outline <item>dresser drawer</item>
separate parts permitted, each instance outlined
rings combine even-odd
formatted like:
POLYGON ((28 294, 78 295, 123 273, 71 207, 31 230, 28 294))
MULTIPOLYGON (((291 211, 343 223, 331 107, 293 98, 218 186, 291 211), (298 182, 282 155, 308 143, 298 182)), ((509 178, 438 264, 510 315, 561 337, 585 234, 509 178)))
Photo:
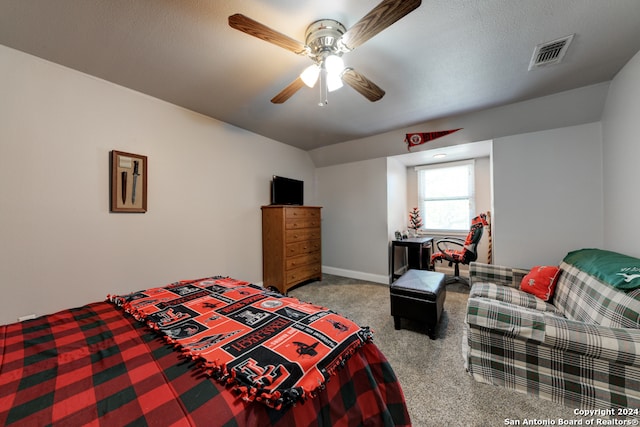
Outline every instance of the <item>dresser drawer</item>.
POLYGON ((321 246, 321 240, 310 240, 301 242, 286 244, 286 257, 292 257, 313 252, 320 252, 321 246))
POLYGON ((320 210, 315 208, 311 209, 307 208, 286 208, 285 217, 287 219, 310 219, 315 218, 319 220, 320 218, 320 210))
POLYGON ((315 252, 307 254, 293 257, 291 257, 286 259, 286 270, 289 270, 311 264, 319 264, 321 260, 321 256, 320 252, 315 252))
POLYGON ((287 230, 285 232, 285 241, 287 244, 289 243, 320 239, 321 235, 319 226, 314 228, 299 229, 287 230))
POLYGON ((285 228, 288 229, 313 228, 316 228, 320 226, 320 218, 289 218, 285 220, 285 228))
POLYGON ((321 265, 309 265, 286 271, 286 282, 288 286, 293 285, 312 278, 321 277, 321 265))

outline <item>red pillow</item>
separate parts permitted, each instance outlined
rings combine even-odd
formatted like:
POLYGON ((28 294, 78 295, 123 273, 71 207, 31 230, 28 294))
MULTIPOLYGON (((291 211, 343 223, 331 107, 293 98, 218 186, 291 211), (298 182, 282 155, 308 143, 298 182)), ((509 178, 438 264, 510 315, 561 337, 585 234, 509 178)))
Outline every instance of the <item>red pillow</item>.
POLYGON ((553 295, 556 285, 559 269, 557 266, 534 266, 527 275, 524 276, 519 287, 522 291, 530 293, 544 301, 548 301, 553 295))

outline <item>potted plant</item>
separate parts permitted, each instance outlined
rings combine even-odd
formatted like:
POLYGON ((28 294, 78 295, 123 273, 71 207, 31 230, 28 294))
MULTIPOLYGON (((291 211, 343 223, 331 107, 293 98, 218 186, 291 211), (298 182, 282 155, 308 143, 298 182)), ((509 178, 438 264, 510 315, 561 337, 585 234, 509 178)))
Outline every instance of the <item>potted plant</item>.
POLYGON ((416 237, 418 235, 418 231, 422 226, 422 219, 420 215, 420 210, 416 207, 414 207, 409 213, 409 229, 412 230, 413 237, 416 237))

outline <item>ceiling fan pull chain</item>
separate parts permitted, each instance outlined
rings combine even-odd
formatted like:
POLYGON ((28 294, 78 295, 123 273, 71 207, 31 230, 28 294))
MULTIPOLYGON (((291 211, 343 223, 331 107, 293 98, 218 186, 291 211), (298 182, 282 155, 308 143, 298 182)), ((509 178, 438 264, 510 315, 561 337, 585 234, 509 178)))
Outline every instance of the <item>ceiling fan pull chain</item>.
POLYGON ((320 73, 319 85, 320 91, 320 102, 317 104, 322 107, 328 104, 327 77, 327 72, 323 63, 320 73))

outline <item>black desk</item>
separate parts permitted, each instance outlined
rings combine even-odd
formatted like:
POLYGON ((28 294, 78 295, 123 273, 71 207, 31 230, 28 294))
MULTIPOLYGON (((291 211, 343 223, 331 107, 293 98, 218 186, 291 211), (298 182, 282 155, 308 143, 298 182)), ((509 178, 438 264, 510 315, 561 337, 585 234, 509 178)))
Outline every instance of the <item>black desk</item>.
POLYGON ((400 277, 401 275, 395 273, 395 257, 396 247, 407 247, 407 269, 430 270, 430 259, 433 247, 433 238, 429 237, 418 237, 399 240, 393 240, 391 246, 391 282, 400 277))

